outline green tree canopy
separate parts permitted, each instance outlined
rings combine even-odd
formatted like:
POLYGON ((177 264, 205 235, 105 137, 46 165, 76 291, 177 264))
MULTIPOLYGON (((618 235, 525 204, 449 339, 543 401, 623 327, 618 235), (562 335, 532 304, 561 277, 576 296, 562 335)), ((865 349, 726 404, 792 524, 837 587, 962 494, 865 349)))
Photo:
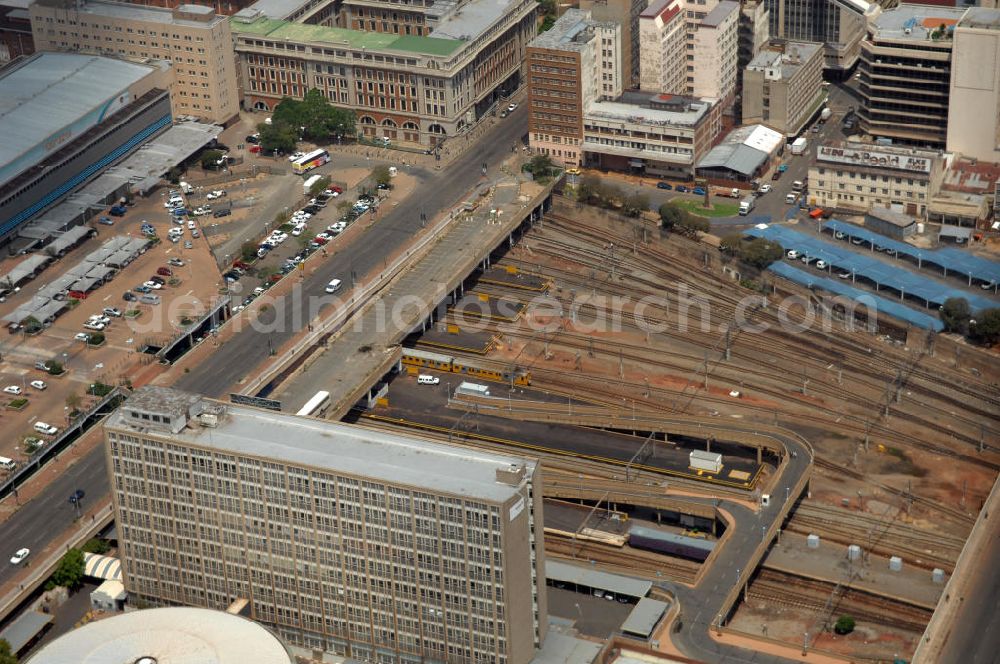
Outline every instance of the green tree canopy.
POLYGON ((666 202, 660 206, 658 210, 661 221, 661 225, 669 230, 682 223, 688 215, 682 208, 671 202, 666 202))
POLYGON ((222 158, 223 154, 221 151, 213 149, 209 149, 202 152, 199 158, 200 163, 203 169, 216 169, 218 160, 222 158))
POLYGON ((276 151, 282 153, 294 153, 298 138, 298 132, 294 125, 286 123, 277 123, 272 120, 271 124, 265 123, 260 123, 257 128, 260 135, 260 143, 263 153, 272 153, 276 151))
POLYGON ((51 589, 57 587, 65 587, 71 590, 75 590, 81 586, 84 576, 84 558, 83 553, 80 549, 72 548, 64 555, 52 576, 46 584, 46 589, 51 589))
POLYGON ((383 185, 389 185, 392 178, 388 166, 382 165, 374 167, 371 173, 371 178, 376 184, 383 185))
POLYGON ((313 198, 327 189, 331 182, 331 178, 328 176, 323 176, 310 187, 309 194, 313 198))
MULTIPOLYGON (((315 142, 322 142, 338 135, 351 136, 355 133, 355 115, 353 111, 338 108, 330 104, 321 90, 313 88, 308 91, 302 100, 297 100, 290 97, 284 97, 275 108, 272 117, 272 126, 292 128, 296 136, 315 142)), ((262 143, 264 137, 262 132, 262 143)))
POLYGON ((257 258, 258 245, 253 242, 246 242, 241 245, 240 253, 241 259, 245 262, 249 262, 257 258))
POLYGON ((16 655, 12 653, 10 643, 4 639, 0 639, 0 664, 18 664, 16 655))
POLYGON ((855 628, 856 623, 853 617, 844 615, 838 618, 835 625, 834 630, 837 634, 844 635, 851 633, 855 628))
POLYGON ((644 211, 649 209, 649 198, 644 193, 636 192, 625 196, 622 200, 622 213, 627 216, 632 217, 638 217, 644 211))
POLYGON ((762 238, 755 238, 741 244, 740 258, 748 264, 760 269, 764 269, 776 261, 780 260, 784 253, 781 245, 775 242, 762 238))
POLYGON ((976 316, 975 323, 969 325, 969 338, 976 343, 991 346, 1000 342, 1000 308, 991 308, 981 312, 976 316))
POLYGON ((964 298, 948 298, 943 304, 939 312, 939 316, 944 326, 945 331, 964 334, 968 328, 968 323, 971 317, 971 311, 968 301, 964 298))

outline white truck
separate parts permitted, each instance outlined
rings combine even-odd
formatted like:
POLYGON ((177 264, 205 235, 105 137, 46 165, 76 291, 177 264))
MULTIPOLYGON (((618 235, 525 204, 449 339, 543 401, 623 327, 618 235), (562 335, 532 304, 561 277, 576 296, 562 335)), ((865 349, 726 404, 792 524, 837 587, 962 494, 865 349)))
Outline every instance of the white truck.
POLYGON ((308 195, 312 187, 323 178, 317 174, 310 177, 304 181, 303 186, 303 194, 308 195))
POLYGON ((740 201, 738 213, 741 216, 746 216, 754 209, 755 205, 755 196, 749 196, 740 201))
POLYGON ((801 155, 805 153, 808 144, 808 140, 804 137, 798 137, 791 145, 791 153, 794 155, 801 155))

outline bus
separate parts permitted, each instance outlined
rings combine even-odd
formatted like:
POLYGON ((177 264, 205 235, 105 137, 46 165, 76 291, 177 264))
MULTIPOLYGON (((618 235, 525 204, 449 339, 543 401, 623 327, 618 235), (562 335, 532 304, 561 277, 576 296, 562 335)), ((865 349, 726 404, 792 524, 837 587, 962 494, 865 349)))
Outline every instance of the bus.
POLYGON ((292 163, 293 171, 297 174, 302 174, 317 167, 327 163, 329 160, 329 153, 324 149, 318 149, 305 155, 292 163))
POLYGON ((326 412, 330 405, 330 395, 328 391, 318 391, 297 413, 298 416, 305 416, 322 417, 326 412))

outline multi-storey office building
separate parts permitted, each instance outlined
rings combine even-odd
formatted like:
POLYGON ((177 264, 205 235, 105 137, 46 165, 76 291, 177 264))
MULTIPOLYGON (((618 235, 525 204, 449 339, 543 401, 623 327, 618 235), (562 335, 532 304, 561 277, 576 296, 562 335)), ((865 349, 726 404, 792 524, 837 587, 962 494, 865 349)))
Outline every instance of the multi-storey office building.
POLYGON ((568 166, 579 166, 582 158, 583 124, 584 111, 595 100, 618 97, 622 92, 621 64, 619 59, 621 28, 618 23, 593 21, 587 12, 570 8, 551 28, 534 39, 528 49, 528 64, 529 143, 535 149, 568 166))
POLYGON ((640 15, 639 21, 640 41, 640 90, 652 93, 668 93, 681 94, 687 87, 687 65, 682 65, 686 60, 687 23, 683 3, 679 0, 655 0, 640 15))
MULTIPOLYGON (((824 48, 825 68, 834 75, 846 75, 858 60, 861 42, 865 35, 865 17, 857 10, 848 9, 844 3, 837 3, 830 0, 766 0, 770 16, 770 36, 790 40, 820 42, 824 48)), ((879 0, 883 4, 888 4, 888 0, 879 0)))
POLYGON ((947 134, 947 149, 968 157, 990 162, 1000 162, 1000 9, 969 8, 955 27, 950 86, 947 134))
POLYGON ((136 391, 105 423, 106 448, 126 588, 132 597, 147 604, 223 608, 239 597, 249 601, 251 617, 270 626, 288 642, 350 656, 363 661, 528 664, 547 630, 539 466, 524 459, 457 448, 412 437, 216 402, 167 388, 147 387, 136 391))
POLYGON ((809 203, 820 207, 853 211, 864 213, 874 206, 890 208, 915 217, 925 217, 931 199, 939 190, 949 163, 948 156, 939 152, 902 147, 845 143, 832 143, 818 146, 816 160, 809 170, 809 203))
POLYGON ((231 23, 244 94, 244 105, 255 110, 270 111, 284 96, 301 97, 311 88, 319 88, 333 104, 356 111, 359 132, 368 138, 380 137, 432 146, 478 120, 519 86, 527 45, 536 32, 536 3, 532 0, 474 0, 441 19, 430 35, 397 34, 390 31, 370 32, 269 19, 251 8, 235 14, 231 23))
POLYGON ((799 134, 810 119, 818 112, 826 97, 822 84, 822 45, 808 42, 776 42, 756 55, 743 74, 742 118, 744 122, 764 124, 790 137, 799 134))
POLYGON ((913 145, 944 148, 946 142, 953 40, 952 29, 965 10, 954 8, 904 4, 882 14, 869 22, 867 39, 862 43, 859 67, 860 89, 863 100, 859 110, 860 128, 871 136, 913 145))
POLYGON ((738 67, 739 22, 740 12, 739 4, 730 0, 723 0, 702 18, 692 22, 686 66, 687 74, 687 86, 684 93, 695 97, 714 98, 725 110, 730 107, 735 96, 738 67))
POLYGON ((656 95, 640 92, 627 92, 619 99, 592 103, 584 113, 583 162, 584 166, 654 176, 687 179, 693 178, 697 161, 711 149, 714 140, 721 130, 721 106, 708 99, 697 99, 665 94, 656 95))
POLYGON ((622 26, 621 39, 621 59, 623 75, 623 89, 630 90, 639 86, 640 74, 640 17, 647 8, 648 0, 580 0, 579 9, 589 12, 593 20, 601 22, 616 22, 622 26))
POLYGON ((36 49, 40 51, 75 51, 131 59, 151 58, 171 62, 174 79, 170 92, 174 116, 193 116, 224 125, 239 113, 238 89, 232 51, 232 38, 227 18, 216 15, 211 8, 195 5, 181 5, 172 10, 97 0, 39 0, 30 7, 32 27, 36 49))

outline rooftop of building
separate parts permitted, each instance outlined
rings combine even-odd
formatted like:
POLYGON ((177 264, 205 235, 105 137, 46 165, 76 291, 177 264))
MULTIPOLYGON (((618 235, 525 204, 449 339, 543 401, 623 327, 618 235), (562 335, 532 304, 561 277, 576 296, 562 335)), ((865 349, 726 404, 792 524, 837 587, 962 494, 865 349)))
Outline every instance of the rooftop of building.
POLYGON ((279 19, 283 19, 296 12, 305 5, 315 0, 259 0, 250 6, 249 9, 258 11, 268 18, 279 19))
MULTIPOLYGON (((91 15, 134 21, 202 28, 211 27, 226 19, 226 17, 214 14, 214 8, 190 4, 179 5, 176 9, 139 5, 126 2, 115 2, 108 0, 80 0, 76 2, 64 2, 65 9, 91 15), (211 14, 215 17, 209 21, 200 21, 187 19, 180 16, 180 12, 201 15, 211 14)), ((45 3, 46 6, 53 6, 61 3, 45 3)))
POLYGON ((918 41, 933 41, 937 30, 943 25, 947 28, 944 41, 948 41, 955 26, 967 10, 963 8, 914 4, 901 4, 894 8, 885 11, 869 21, 869 25, 879 38, 918 41))
POLYGON ((159 662, 163 664, 243 664, 250 661, 256 664, 290 664, 293 660, 288 650, 278 638, 263 626, 247 618, 216 610, 188 607, 168 607, 128 612, 92 622, 72 630, 43 646, 30 659, 37 664, 63 664, 67 662, 85 662, 89 664, 119 664, 123 662, 159 662))
POLYGON ((945 171, 942 188, 950 191, 992 195, 998 182, 1000 182, 1000 164, 982 161, 959 158, 953 160, 949 168, 945 171))
POLYGON ((815 42, 787 41, 776 41, 763 48, 751 61, 746 68, 750 70, 762 70, 780 68, 781 79, 790 79, 817 53, 821 51, 823 45, 815 42))
POLYGON ((660 17, 666 23, 673 16, 681 12, 682 8, 680 4, 675 0, 654 0, 649 6, 640 13, 640 18, 654 19, 660 17))
MULTIPOLYGON (((162 403, 160 415, 173 415, 180 409, 225 408, 216 426, 203 426, 194 420, 178 433, 162 432, 175 439, 209 449, 259 458, 277 459, 292 465, 315 468, 415 487, 432 488, 436 491, 482 500, 504 502, 518 492, 516 487, 498 480, 497 472, 523 465, 530 476, 534 463, 522 458, 455 447, 408 435, 372 430, 359 426, 221 403, 169 388, 147 386, 136 391, 108 420, 108 426, 139 430, 124 413, 134 408, 153 414, 158 403, 162 403)), ((161 430, 150 428, 152 434, 161 430)))
POLYGON ((782 134, 762 125, 750 125, 734 129, 718 144, 698 162, 697 168, 724 168, 748 175, 754 172, 785 141, 782 134))
POLYGON ((372 32, 300 23, 269 18, 258 12, 248 8, 233 15, 230 22, 232 33, 242 35, 254 35, 282 41, 323 43, 339 45, 345 48, 397 51, 413 55, 448 56, 460 49, 466 43, 460 40, 420 36, 372 32))
POLYGON ((731 0, 722 0, 698 23, 700 26, 711 27, 719 27, 728 17, 734 13, 739 13, 740 4, 731 0))
POLYGON ((585 116, 654 125, 695 126, 708 114, 714 100, 675 95, 630 91, 615 100, 594 102, 585 110, 585 116))
MULTIPOLYGON (((469 1, 443 14, 428 36, 432 38, 449 39, 468 41, 474 39, 501 18, 510 12, 514 5, 519 4, 524 0, 469 0, 469 1)), ((434 6, 439 5, 436 1, 434 6)))
MULTIPOLYGON (((40 53, 4 69, 0 74, 0 151, 0 170, 30 152, 38 152, 36 163, 59 148, 64 141, 58 140, 62 131, 93 113, 103 114, 120 92, 154 72, 158 67, 111 58, 73 53, 40 53)), ((4 173, 0 182, 6 182, 20 173, 4 173)))
POLYGON ((1000 31, 1000 8, 970 7, 960 20, 958 25, 962 28, 995 30, 1000 31))
POLYGON ((873 206, 866 215, 901 228, 905 228, 916 223, 914 218, 902 212, 899 212, 890 208, 879 206, 873 206))
POLYGON ((589 12, 574 8, 567 10, 553 25, 551 29, 536 36, 530 43, 530 47, 568 51, 580 51, 594 37, 593 28, 598 22, 591 20, 589 12))

